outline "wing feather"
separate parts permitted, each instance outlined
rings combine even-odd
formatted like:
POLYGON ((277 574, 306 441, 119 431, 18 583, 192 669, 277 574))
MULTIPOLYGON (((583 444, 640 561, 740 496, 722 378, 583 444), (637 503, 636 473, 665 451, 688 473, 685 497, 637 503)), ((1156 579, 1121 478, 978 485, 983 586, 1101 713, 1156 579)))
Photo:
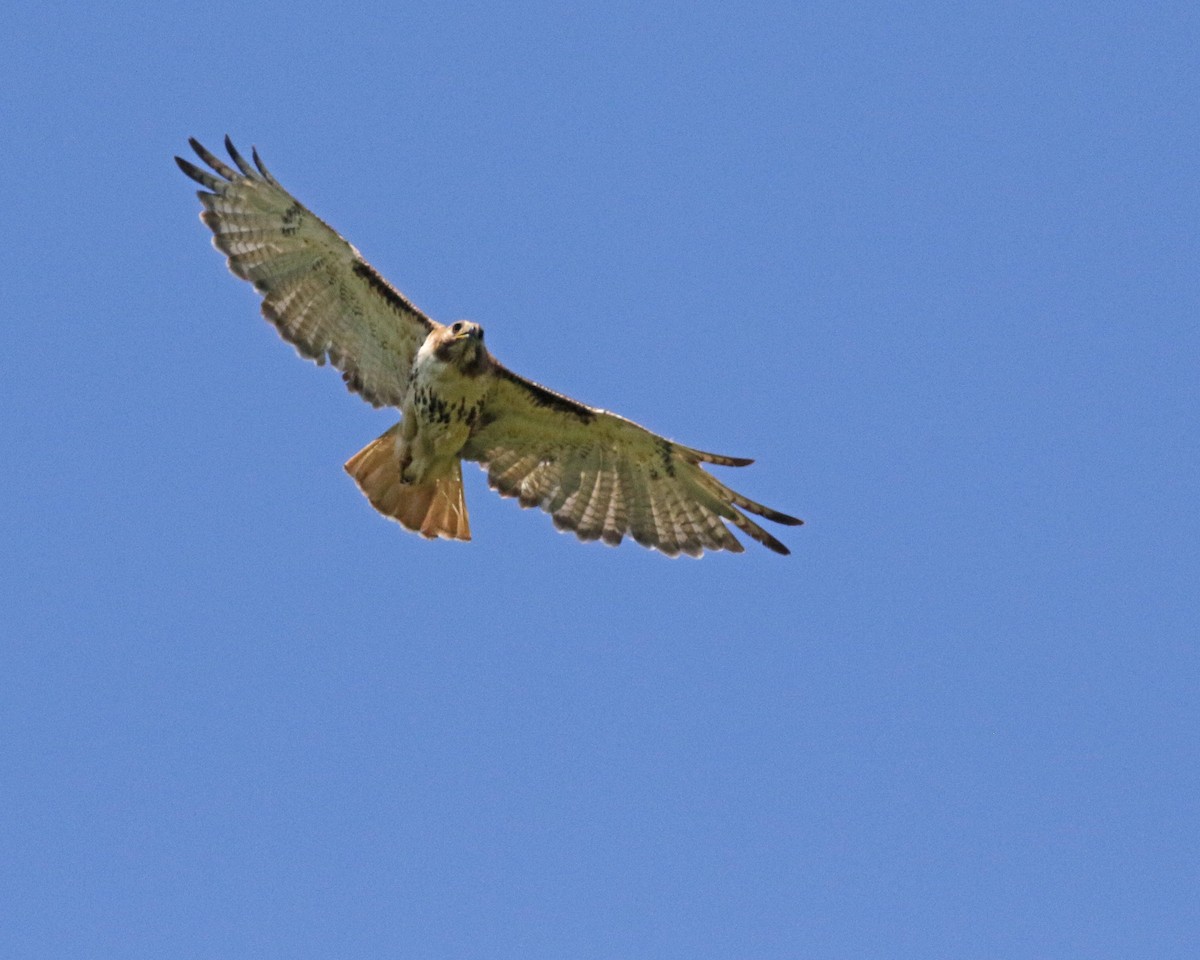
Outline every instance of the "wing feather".
POLYGON ((628 533, 638 544, 652 548, 654 541, 654 532, 651 528, 649 513, 645 499, 644 485, 638 473, 637 464, 632 458, 618 456, 616 468, 621 480, 627 514, 628 533))
POLYGON ((201 219, 212 230, 214 246, 226 255, 231 272, 252 283, 263 297, 262 313, 300 354, 320 364, 328 362, 341 371, 347 385, 375 406, 401 406, 414 355, 435 324, 390 285, 362 257, 356 249, 285 190, 266 169, 255 149, 250 164, 226 137, 225 145, 236 170, 192 138, 189 145, 212 172, 176 156, 180 170, 207 190, 198 192, 203 208, 201 219))
POLYGON ((670 489, 654 489, 646 478, 646 497, 658 548, 668 556, 678 556, 677 529, 671 497, 670 489))
POLYGON ((576 530, 582 517, 585 513, 596 484, 597 472, 592 465, 582 465, 571 490, 567 491, 567 495, 558 509, 551 514, 555 526, 561 530, 576 530))
POLYGON ((743 552, 744 548, 728 527, 727 522, 777 553, 788 553, 787 548, 745 515, 745 511, 786 525, 800 524, 799 520, 766 507, 732 491, 703 469, 702 463, 739 466, 751 461, 709 453, 674 443, 618 415, 587 406, 512 373, 498 363, 493 366, 493 383, 485 399, 478 423, 461 456, 478 462, 487 470, 490 484, 503 495, 518 498, 524 507, 538 506, 550 513, 556 527, 574 532, 582 541, 600 539, 615 546, 626 536, 672 557, 682 553, 699 557, 705 550, 743 552))
POLYGON ((569 497, 579 488, 582 472, 582 461, 580 457, 567 455, 561 462, 558 485, 546 502, 541 505, 544 510, 553 516, 561 510, 569 497))
POLYGON ((673 517, 676 539, 680 551, 690 556, 696 556, 702 548, 689 506, 676 487, 670 487, 664 492, 669 502, 673 517))
POLYGON ((611 479, 611 488, 601 535, 602 540, 608 545, 615 546, 621 542, 628 529, 628 509, 626 504, 620 471, 610 467, 608 473, 611 479))

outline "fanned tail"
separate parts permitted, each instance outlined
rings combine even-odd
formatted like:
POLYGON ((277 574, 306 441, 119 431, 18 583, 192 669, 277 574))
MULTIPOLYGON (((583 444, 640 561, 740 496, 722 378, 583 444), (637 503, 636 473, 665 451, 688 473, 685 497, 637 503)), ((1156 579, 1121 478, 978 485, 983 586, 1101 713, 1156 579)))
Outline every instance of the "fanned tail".
POLYGON ((345 468, 374 507, 382 514, 398 521, 402 526, 427 538, 440 537, 465 541, 471 538, 462 480, 461 462, 456 461, 447 475, 421 484, 408 484, 401 482, 396 445, 399 423, 365 447, 346 462, 345 468))

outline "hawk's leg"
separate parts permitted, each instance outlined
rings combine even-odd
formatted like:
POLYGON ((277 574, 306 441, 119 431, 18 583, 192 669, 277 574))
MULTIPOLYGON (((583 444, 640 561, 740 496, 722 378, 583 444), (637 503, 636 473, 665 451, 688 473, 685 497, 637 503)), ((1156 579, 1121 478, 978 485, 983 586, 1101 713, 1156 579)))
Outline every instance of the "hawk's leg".
POLYGON ((413 461, 411 450, 406 447, 399 458, 399 467, 400 483, 407 484, 414 482, 416 478, 412 473, 411 469, 413 461))
POLYGON ((400 480, 403 485, 415 482, 419 479, 412 469, 414 457, 414 450, 417 440, 418 426, 416 414, 409 412, 403 418, 400 425, 400 436, 396 445, 400 480))

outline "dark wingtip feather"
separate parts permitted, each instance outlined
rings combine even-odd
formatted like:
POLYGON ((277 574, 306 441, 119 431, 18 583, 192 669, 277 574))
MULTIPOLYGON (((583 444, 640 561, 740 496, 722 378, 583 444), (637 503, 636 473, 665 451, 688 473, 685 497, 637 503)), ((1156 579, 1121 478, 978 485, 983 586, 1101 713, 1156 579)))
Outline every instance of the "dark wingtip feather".
POLYGON ((794 526, 804 525, 804 520, 779 512, 765 507, 761 515, 772 521, 783 525, 794 526))
POLYGON ((760 543, 779 555, 790 555, 790 549, 777 539, 765 531, 758 527, 758 532, 762 533, 761 537, 756 536, 760 543))
POLYGON ((230 136, 226 134, 224 144, 228 154, 244 175, 252 177, 256 175, 254 170, 244 158, 237 150, 232 141, 230 136))
POLYGON ((257 151, 256 147, 252 145, 252 156, 254 163, 262 177, 272 184, 278 186, 278 183, 270 172, 266 167, 257 151))
POLYGON ((189 143, 198 156, 213 170, 226 180, 231 182, 237 178, 237 173, 194 138, 189 138, 189 143))
POLYGON ((791 552, 789 548, 774 538, 771 538, 763 544, 773 551, 780 555, 788 556, 791 552))
POLYGON ((729 519, 742 531, 769 549, 781 555, 789 555, 790 551, 786 546, 757 524, 741 513, 735 510, 729 519))
POLYGON ((739 467, 749 466, 755 462, 752 458, 735 457, 687 448, 681 448, 686 450, 700 461, 715 465, 739 467))
POLYGON ((782 513, 750 499, 720 484, 720 488, 728 502, 749 512, 780 524, 792 526, 801 525, 803 521, 795 517, 782 513))
POLYGON ((182 157, 175 156, 175 161, 183 173, 190 178, 211 190, 220 190, 221 181, 212 174, 201 169, 182 157))

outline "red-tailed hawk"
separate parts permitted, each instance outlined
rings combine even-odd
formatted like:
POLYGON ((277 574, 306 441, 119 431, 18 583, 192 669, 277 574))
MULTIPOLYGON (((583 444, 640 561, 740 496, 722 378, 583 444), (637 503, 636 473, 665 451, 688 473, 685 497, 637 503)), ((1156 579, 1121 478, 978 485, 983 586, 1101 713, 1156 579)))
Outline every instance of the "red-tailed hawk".
POLYGON ((263 296, 262 312, 304 357, 339 368, 348 387, 374 405, 400 408, 403 419, 344 464, 375 509, 428 538, 471 539, 462 485, 461 460, 476 461, 487 470, 489 484, 501 494, 547 511, 558 528, 573 531, 581 539, 616 545, 626 535, 669 556, 702 554, 705 549, 743 552, 725 520, 780 555, 789 550, 745 514, 751 513, 788 526, 802 523, 732 491, 700 467, 702 463, 741 467, 753 461, 708 453, 678 444, 615 414, 577 402, 511 372, 488 353, 480 325, 462 321, 446 326, 429 319, 377 273, 354 247, 278 185, 254 151, 252 167, 225 138, 236 171, 192 138, 189 143, 212 173, 176 156, 182 171, 207 189, 197 192, 205 211, 200 215, 235 275, 252 283, 263 296))

